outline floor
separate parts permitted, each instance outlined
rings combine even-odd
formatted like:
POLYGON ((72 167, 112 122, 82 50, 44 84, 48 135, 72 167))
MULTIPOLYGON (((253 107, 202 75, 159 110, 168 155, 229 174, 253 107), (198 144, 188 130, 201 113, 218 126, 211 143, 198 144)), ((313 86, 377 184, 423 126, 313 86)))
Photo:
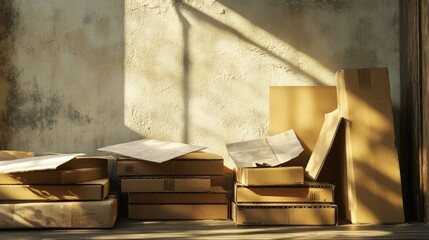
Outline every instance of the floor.
POLYGON ((418 223, 414 224, 384 225, 350 225, 306 227, 284 226, 275 226, 243 227, 237 226, 231 221, 178 221, 156 222, 147 222, 135 221, 119 218, 114 229, 65 230, 12 230, 0 231, 0 239, 107 239, 170 239, 174 238, 185 239, 429 239, 429 224, 418 223))

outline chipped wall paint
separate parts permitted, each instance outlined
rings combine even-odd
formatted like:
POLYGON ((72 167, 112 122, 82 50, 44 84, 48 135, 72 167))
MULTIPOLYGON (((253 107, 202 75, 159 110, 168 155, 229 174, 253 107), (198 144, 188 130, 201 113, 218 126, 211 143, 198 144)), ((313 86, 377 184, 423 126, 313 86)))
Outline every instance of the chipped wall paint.
POLYGON ((224 0, 97 0, 15 1, 7 0, 1 2, 1 13, 7 13, 0 19, 0 60, 5 63, 0 68, 0 120, 2 147, 24 150, 61 152, 85 152, 98 155, 97 147, 145 137, 204 145, 211 151, 224 156, 228 167, 234 166, 226 153, 225 143, 262 137, 268 133, 268 90, 270 85, 335 85, 334 74, 337 69, 388 66, 390 73, 393 101, 396 112, 399 105, 399 43, 398 0, 224 0))

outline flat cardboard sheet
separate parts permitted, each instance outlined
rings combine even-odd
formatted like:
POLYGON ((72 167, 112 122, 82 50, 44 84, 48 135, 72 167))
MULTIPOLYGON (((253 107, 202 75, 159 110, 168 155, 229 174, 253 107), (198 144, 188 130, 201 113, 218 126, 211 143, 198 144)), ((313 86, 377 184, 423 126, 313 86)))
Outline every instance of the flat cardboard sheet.
POLYGON ((46 228, 113 228, 118 213, 117 208, 117 201, 116 196, 112 195, 101 201, 80 201, 58 202, 9 202, 0 204, 0 228, 5 229, 13 229, 17 228, 21 229, 46 228))
POLYGON ((277 167, 243 168, 236 168, 236 181, 241 184, 247 186, 266 186, 287 185, 304 184, 304 169, 300 166, 295 167, 277 167))
POLYGON ((330 150, 335 138, 338 129, 340 125, 342 119, 339 115, 339 110, 337 109, 332 112, 325 115, 325 121, 320 132, 319 136, 312 153, 305 169, 306 174, 309 178, 316 181, 330 150))
POLYGON ((109 152, 133 158, 143 160, 159 163, 167 161, 179 156, 186 154, 204 149, 205 147, 181 143, 169 142, 160 141, 152 139, 144 139, 135 141, 109 146, 98 149, 100 151, 109 152))
POLYGON ((121 191, 124 192, 206 192, 210 191, 210 186, 211 184, 210 177, 206 176, 207 177, 135 177, 121 178, 121 191))
POLYGON ((0 185, 0 200, 33 201, 61 201, 65 200, 69 201, 76 200, 102 200, 109 194, 109 179, 99 179, 75 184, 63 185, 0 185))
POLYGON ((333 184, 313 182, 308 182, 299 185, 279 186, 244 186, 239 184, 235 184, 234 202, 239 203, 284 203, 288 202, 313 203, 334 203, 334 188, 333 184))
POLYGON ((117 162, 117 176, 133 176, 137 175, 144 176, 166 176, 170 175, 181 176, 219 176, 223 175, 224 168, 223 159, 221 156, 214 154, 202 152, 193 152, 162 163, 158 163, 138 160, 122 157, 117 162))
POLYGON ((254 167, 258 164, 272 166, 276 166, 286 162, 296 157, 304 150, 299 141, 293 129, 292 129, 282 133, 261 139, 228 144, 226 146, 229 154, 237 167, 241 168, 248 167, 254 167))
POLYGON ((153 220, 224 220, 228 219, 228 204, 129 204, 128 208, 129 212, 128 219, 153 220))
POLYGON ((0 160, 0 173, 7 173, 24 172, 40 170, 47 170, 51 169, 51 170, 55 169, 59 166, 83 154, 60 154, 56 155, 52 155, 33 157, 23 158, 8 160, 0 160))
POLYGON ((232 218, 237 225, 337 225, 337 206, 334 204, 306 204, 302 203, 282 204, 239 204, 232 202, 232 218))
POLYGON ((128 193, 128 203, 133 204, 133 203, 148 204, 195 204, 212 203, 216 204, 218 203, 227 204, 228 202, 226 194, 227 194, 226 190, 219 186, 211 187, 209 192, 172 192, 150 193, 128 193))

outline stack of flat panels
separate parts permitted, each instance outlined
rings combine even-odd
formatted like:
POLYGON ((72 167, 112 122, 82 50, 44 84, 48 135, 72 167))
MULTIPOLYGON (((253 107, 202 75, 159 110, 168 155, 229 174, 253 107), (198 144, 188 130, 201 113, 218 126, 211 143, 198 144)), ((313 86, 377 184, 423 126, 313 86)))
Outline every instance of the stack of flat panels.
POLYGON ((214 154, 203 152, 194 152, 173 159, 165 162, 159 163, 125 157, 121 157, 117 162, 117 174, 121 179, 121 191, 128 193, 128 216, 130 219, 153 220, 169 220, 218 219, 228 219, 228 203, 225 190, 220 187, 211 187, 211 176, 219 176, 223 175, 223 157, 214 154))
POLYGON ((304 171, 303 167, 272 167, 268 168, 237 168, 234 201, 232 205, 232 217, 237 225, 337 225, 337 207, 334 203, 334 186, 326 183, 312 182, 304 182, 304 171))
POLYGON ((97 157, 77 157, 73 155, 55 155, 32 157, 29 153, 8 151, 0 151, 0 173, 0 212, 4 217, 0 222, 0 228, 112 228, 117 216, 116 196, 108 196, 109 190, 109 180, 107 176, 107 158, 97 157))

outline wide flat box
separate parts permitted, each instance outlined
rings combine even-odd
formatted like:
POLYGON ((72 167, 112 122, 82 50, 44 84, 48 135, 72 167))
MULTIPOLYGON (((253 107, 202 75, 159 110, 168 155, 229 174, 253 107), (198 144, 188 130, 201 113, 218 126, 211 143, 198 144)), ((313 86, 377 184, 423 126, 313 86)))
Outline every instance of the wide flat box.
POLYGON ((206 176, 206 177, 201 176, 197 177, 175 176, 167 177, 129 177, 121 179, 121 192, 206 192, 210 191, 210 186, 211 184, 210 177, 206 176))
POLYGON ((117 208, 117 198, 112 195, 101 201, 78 201, 56 202, 8 202, 0 204, 0 228, 4 229, 27 228, 113 228, 118 213, 117 208))
POLYGON ((403 205, 400 173, 397 152, 395 146, 395 140, 388 72, 386 68, 343 70, 336 73, 338 103, 341 117, 345 118, 346 171, 347 179, 346 193, 347 198, 346 213, 347 220, 353 223, 399 223, 404 221, 403 205))
POLYGON ((80 200, 102 200, 109 194, 109 179, 101 179, 97 180, 89 181, 75 184, 59 185, 0 185, 0 200, 16 200, 39 201, 80 200))
POLYGON ((227 204, 128 204, 128 219, 153 220, 224 220, 228 219, 229 205, 227 204))
POLYGON ((237 225, 337 225, 338 222, 337 217, 337 206, 334 204, 307 204, 303 203, 285 204, 239 204, 232 202, 232 218, 237 225))
POLYGON ((334 203, 334 185, 326 183, 312 182, 305 182, 304 184, 283 186, 246 186, 238 184, 235 184, 235 188, 234 201, 237 203, 283 203, 287 202, 316 203, 334 203))
POLYGON ((105 178, 107 178, 107 169, 104 167, 95 167, 91 168, 85 168, 65 170, 50 170, 42 171, 20 172, 16 173, 0 174, 0 184, 44 184, 48 185, 57 184, 71 184, 88 181, 105 178))
POLYGON ((159 163, 135 159, 123 157, 117 160, 117 176, 133 176, 137 175, 146 176, 160 176, 165 175, 188 176, 218 176, 223 175, 223 170, 224 166, 222 157, 215 154, 203 152, 194 152, 173 159, 165 162, 159 163))
POLYGON ((304 171, 303 167, 299 166, 294 167, 280 167, 246 168, 236 168, 236 181, 241 184, 247 186, 266 186, 281 185, 285 185, 304 184, 304 171))
POLYGON ((226 190, 219 186, 212 186, 209 192, 171 192, 149 193, 128 193, 128 203, 132 204, 136 203, 145 204, 190 204, 215 203, 213 204, 220 203, 224 204, 228 203, 226 190))

